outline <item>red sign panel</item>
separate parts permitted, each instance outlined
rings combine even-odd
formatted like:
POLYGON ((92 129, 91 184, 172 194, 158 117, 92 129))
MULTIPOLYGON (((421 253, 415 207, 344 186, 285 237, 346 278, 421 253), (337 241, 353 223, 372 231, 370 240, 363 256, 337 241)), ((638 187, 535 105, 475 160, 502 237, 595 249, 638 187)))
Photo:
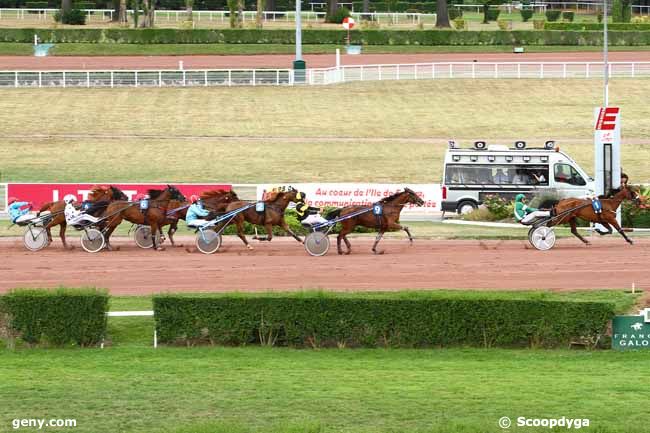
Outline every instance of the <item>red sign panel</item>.
MULTIPOLYGON (((6 197, 16 197, 18 200, 32 202, 36 208, 47 202, 62 200, 67 196, 72 196, 78 201, 86 200, 92 187, 98 185, 109 185, 107 184, 85 183, 81 184, 63 183, 52 184, 48 183, 8 183, 6 197)), ((225 184, 173 184, 188 198, 193 194, 199 195, 202 191, 219 189, 224 190, 231 190, 231 185, 225 184)), ((132 200, 138 193, 145 193, 150 189, 164 189, 166 184, 116 184, 109 184, 115 186, 123 191, 132 200)))
POLYGON ((617 107, 607 107, 600 109, 596 124, 596 130, 615 130, 619 114, 620 109, 617 107))

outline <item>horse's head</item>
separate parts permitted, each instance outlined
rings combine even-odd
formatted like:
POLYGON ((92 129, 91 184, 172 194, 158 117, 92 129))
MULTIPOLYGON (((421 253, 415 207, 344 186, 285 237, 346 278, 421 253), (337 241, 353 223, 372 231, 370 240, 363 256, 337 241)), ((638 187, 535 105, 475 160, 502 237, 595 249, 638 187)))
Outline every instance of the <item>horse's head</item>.
POLYGON ((112 185, 111 185, 109 189, 111 197, 112 200, 117 201, 128 201, 128 196, 120 189, 112 185))
POLYGON ((293 187, 288 187, 285 191, 280 193, 280 197, 281 196, 290 202, 295 202, 299 201, 304 198, 304 194, 299 191, 293 187))
POLYGON ((404 193, 408 194, 407 201, 407 203, 409 203, 413 204, 417 206, 422 206, 424 205, 424 201, 422 198, 418 196, 416 192, 411 189, 407 187, 404 188, 404 193))
POLYGON ((622 191, 626 192, 625 193, 624 197, 628 200, 633 201, 636 206, 640 206, 641 204, 641 198, 636 187, 630 186, 629 187, 626 183, 622 188, 622 191))
POLYGON ((223 200, 228 203, 240 200, 237 194, 232 190, 225 192, 223 200))
POLYGON ((91 188, 88 198, 89 200, 94 202, 98 201, 109 200, 112 198, 112 192, 110 187, 104 185, 98 186, 100 185, 96 185, 91 188))
POLYGON ((167 191, 169 192, 171 199, 180 201, 184 202, 187 201, 186 197, 182 194, 180 190, 178 190, 175 186, 171 185, 168 184, 166 190, 167 191))

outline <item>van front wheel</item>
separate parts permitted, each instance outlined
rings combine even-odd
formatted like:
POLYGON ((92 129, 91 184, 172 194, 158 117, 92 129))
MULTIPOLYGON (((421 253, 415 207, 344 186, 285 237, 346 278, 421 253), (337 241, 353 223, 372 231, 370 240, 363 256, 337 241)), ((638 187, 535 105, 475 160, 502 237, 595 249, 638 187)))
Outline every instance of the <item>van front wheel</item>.
POLYGON ((463 201, 458 204, 457 209, 458 214, 463 215, 467 214, 475 210, 478 206, 475 202, 471 201, 463 201))

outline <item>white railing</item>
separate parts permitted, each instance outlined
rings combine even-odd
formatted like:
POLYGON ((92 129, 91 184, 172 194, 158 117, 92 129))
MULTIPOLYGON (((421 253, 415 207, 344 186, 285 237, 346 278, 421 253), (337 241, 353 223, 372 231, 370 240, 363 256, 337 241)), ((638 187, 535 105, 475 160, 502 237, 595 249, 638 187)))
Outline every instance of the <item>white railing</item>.
MULTIPOLYGON (((474 62, 444 62, 439 63, 369 65, 361 65, 308 69, 304 71, 296 71, 288 69, 234 69, 212 70, 160 70, 64 71, 0 71, 0 88, 13 87, 174 87, 222 86, 289 86, 297 84, 322 85, 359 81, 439 79, 546 79, 603 78, 604 66, 599 62, 502 62, 496 63, 474 62)), ((618 78, 650 77, 650 62, 610 62, 609 77, 618 78)))
MULTIPOLYGON (((530 78, 545 79, 596 78, 604 76, 604 65, 600 62, 505 62, 495 63, 473 62, 448 62, 442 63, 344 66, 330 68, 308 69, 307 82, 312 85, 324 85, 344 82, 361 81, 396 80, 441 79, 523 79, 530 78)), ((650 62, 611 62, 609 68, 610 77, 626 78, 643 77, 650 77, 650 62)))
MULTIPOLYGON (((365 19, 382 23, 403 24, 435 23, 435 14, 377 12, 365 14, 359 13, 351 13, 359 22, 362 14, 365 19)), ((0 13, 0 19, 9 19, 43 21, 52 20, 58 9, 52 8, 38 9, 1 8, 0 13)), ((206 11, 194 10, 192 16, 194 21, 202 23, 211 22, 224 24, 229 23, 230 11, 206 11)), ((171 22, 186 22, 188 14, 185 10, 155 10, 155 19, 158 23, 171 22)), ((292 11, 264 11, 263 18, 266 23, 295 23, 296 13, 292 11)), ((87 15, 87 21, 112 21, 115 11, 107 9, 82 9, 87 15)), ((301 15, 302 21, 307 23, 324 21, 325 12, 304 11, 301 15)), ((257 11, 243 11, 242 18, 244 22, 256 22, 257 11)), ((127 10, 127 16, 132 17, 134 10, 127 10)))
POLYGON ((293 70, 287 69, 225 69, 221 70, 147 70, 73 71, 0 71, 0 87, 114 87, 171 87, 226 86, 292 85, 294 78, 293 70))

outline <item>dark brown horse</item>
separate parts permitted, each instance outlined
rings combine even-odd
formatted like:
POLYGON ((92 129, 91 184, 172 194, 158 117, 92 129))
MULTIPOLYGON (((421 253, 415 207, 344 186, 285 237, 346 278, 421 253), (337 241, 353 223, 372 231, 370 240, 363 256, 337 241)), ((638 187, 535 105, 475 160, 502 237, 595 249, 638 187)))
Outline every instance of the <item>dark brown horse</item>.
POLYGON ((346 236, 353 231, 355 227, 359 225, 364 227, 377 229, 378 233, 372 248, 373 253, 378 254, 383 254, 383 251, 377 252, 376 247, 386 231, 392 231, 403 230, 407 233, 410 243, 414 242, 408 227, 399 224, 400 213, 406 204, 413 204, 417 206, 422 206, 425 202, 412 190, 406 187, 404 191, 398 192, 375 203, 375 205, 379 205, 381 209, 381 215, 376 215, 372 208, 361 206, 349 206, 332 211, 325 216, 329 220, 353 214, 357 215, 341 221, 342 228, 337 237, 337 248, 338 254, 343 254, 340 241, 344 241, 347 249, 346 254, 351 254, 351 244, 346 236))
MULTIPOLYGON (((114 186, 93 186, 89 194, 87 201, 93 204, 87 212, 94 216, 98 216, 108 206, 111 201, 120 200, 128 200, 128 197, 118 188, 114 186)), ((43 205, 37 214, 38 217, 44 212, 50 212, 53 216, 52 220, 45 226, 49 242, 52 242, 51 229, 56 226, 60 226, 60 232, 59 234, 65 249, 72 249, 75 247, 67 245, 65 234, 67 226, 64 211, 66 205, 64 201, 60 201, 50 202, 43 205)))
MULTIPOLYGON (((204 203, 204 207, 212 212, 218 213, 224 211, 228 204, 239 199, 237 195, 234 191, 215 190, 203 191, 200 196, 204 203)), ((169 208, 167 212, 165 221, 163 221, 162 226, 169 224, 168 236, 172 245, 182 247, 182 245, 176 245, 174 241, 173 236, 177 230, 177 226, 180 219, 185 220, 190 203, 185 201, 170 200, 169 204, 169 208)))
MULTIPOLYGON (((253 249, 246 239, 244 232, 244 221, 257 225, 263 226, 267 234, 267 238, 257 238, 258 240, 271 241, 273 236, 272 230, 274 226, 280 226, 295 239, 302 244, 303 240, 290 229, 284 218, 284 213, 289 203, 297 201, 296 197, 299 191, 291 187, 288 191, 270 193, 265 201, 264 199, 265 208, 263 212, 258 212, 254 206, 247 209, 236 215, 233 220, 237 227, 237 232, 239 237, 248 249, 253 249)), ((225 211, 229 212, 251 204, 249 202, 241 201, 236 201, 227 205, 225 211)))
POLYGON ((603 198, 600 200, 602 205, 602 213, 596 214, 593 208, 591 199, 584 199, 572 198, 560 200, 554 207, 554 215, 560 215, 565 211, 567 214, 553 221, 549 226, 553 226, 568 223, 571 228, 571 233, 584 243, 589 245, 589 242, 578 233, 577 228, 576 219, 579 218, 594 223, 598 223, 605 227, 607 231, 596 231, 602 235, 613 234, 612 225, 629 244, 634 244, 632 240, 628 238, 616 220, 616 213, 622 202, 627 199, 633 201, 638 205, 640 202, 638 195, 631 187, 624 185, 609 198, 603 198))
MULTIPOLYGON (((167 217, 166 213, 171 201, 185 202, 186 200, 182 193, 178 189, 168 184, 165 190, 149 190, 148 194, 150 198, 148 210, 142 212, 139 206, 139 202, 119 201, 112 202, 107 208, 103 216, 107 219, 107 225, 105 230, 106 248, 112 250, 110 243, 110 236, 123 219, 135 224, 150 226, 151 234, 159 233, 162 239, 162 232, 161 228, 167 217)), ((162 246, 156 244, 156 236, 153 236, 153 249, 158 251, 163 250, 162 246)))

